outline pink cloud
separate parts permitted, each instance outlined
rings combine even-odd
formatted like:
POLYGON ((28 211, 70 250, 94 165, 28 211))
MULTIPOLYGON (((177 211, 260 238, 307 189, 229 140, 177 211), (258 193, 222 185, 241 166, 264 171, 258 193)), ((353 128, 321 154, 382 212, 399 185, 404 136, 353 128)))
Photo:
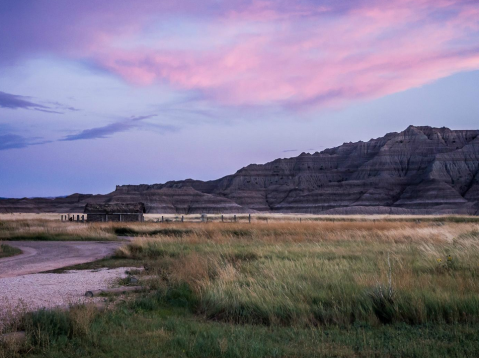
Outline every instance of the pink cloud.
POLYGON ((85 25, 85 33, 68 34, 73 38, 79 38, 78 46, 70 46, 66 52, 71 58, 86 57, 135 85, 153 85, 157 83, 167 83, 177 89, 199 91, 210 101, 226 105, 282 105, 299 108, 341 104, 351 100, 375 98, 422 85, 457 72, 479 69, 479 4, 474 1, 432 0, 394 0, 390 1, 362 0, 352 2, 259 0, 218 3, 214 1, 197 2, 183 0, 175 2, 146 1, 137 6, 127 6, 121 2, 102 2, 93 13, 82 7, 75 23, 85 25), (149 25, 166 21, 176 25, 169 29, 147 34, 149 25), (131 45, 142 40, 146 33, 150 39, 149 44, 131 45), (196 23, 195 33, 181 31, 196 23), (121 46, 128 41, 129 46, 121 46))

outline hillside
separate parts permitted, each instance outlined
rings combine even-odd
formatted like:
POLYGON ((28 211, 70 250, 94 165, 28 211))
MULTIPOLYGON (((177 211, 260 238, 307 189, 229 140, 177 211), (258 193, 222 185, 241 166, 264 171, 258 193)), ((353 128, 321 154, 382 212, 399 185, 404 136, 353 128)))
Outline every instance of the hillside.
POLYGON ((149 185, 120 185, 111 193, 104 195, 87 195, 75 194, 64 198, 48 199, 9 199, 0 201, 0 212, 81 212, 86 202, 144 202, 148 213, 235 213, 265 211, 286 213, 365 214, 373 213, 392 214, 479 214, 479 130, 452 130, 445 128, 411 126, 399 133, 390 133, 367 142, 344 143, 340 146, 311 154, 303 153, 294 158, 280 159, 264 164, 252 164, 239 170, 234 174, 212 181, 185 180, 149 185))

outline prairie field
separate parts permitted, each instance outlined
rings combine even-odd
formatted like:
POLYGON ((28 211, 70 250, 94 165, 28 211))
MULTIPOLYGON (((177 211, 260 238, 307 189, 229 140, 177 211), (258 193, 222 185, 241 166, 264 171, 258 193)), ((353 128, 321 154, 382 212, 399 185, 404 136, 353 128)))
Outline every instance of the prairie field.
POLYGON ((116 357, 161 355, 175 357, 424 357, 479 356, 479 225, 474 218, 446 217, 417 218, 413 217, 391 218, 337 217, 333 220, 259 220, 238 222, 98 223, 90 224, 57 222, 49 220, 17 220, 0 222, 0 239, 112 240, 121 236, 130 238, 112 257, 76 268, 133 266, 146 268, 135 273, 149 292, 130 296, 122 301, 113 301, 112 308, 100 314, 87 307, 78 307, 69 312, 43 311, 26 315, 23 322, 29 338, 28 348, 8 351, 13 355, 59 357, 66 356, 116 357), (77 313, 87 309, 88 319, 77 313))

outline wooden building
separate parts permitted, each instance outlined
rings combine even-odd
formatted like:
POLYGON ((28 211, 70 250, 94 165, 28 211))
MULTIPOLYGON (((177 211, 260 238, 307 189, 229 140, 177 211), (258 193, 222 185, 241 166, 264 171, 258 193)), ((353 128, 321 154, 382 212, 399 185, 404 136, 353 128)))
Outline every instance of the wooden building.
POLYGON ((87 203, 83 212, 87 215, 87 222, 133 222, 144 221, 145 207, 143 203, 121 203, 101 204, 87 203))

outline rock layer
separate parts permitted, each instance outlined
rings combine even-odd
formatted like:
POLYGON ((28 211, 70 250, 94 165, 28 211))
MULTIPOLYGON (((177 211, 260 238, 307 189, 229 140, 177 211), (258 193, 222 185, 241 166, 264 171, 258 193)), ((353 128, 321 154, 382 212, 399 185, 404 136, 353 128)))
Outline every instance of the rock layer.
POLYGON ((277 160, 261 165, 253 164, 241 169, 234 174, 212 181, 185 180, 149 185, 120 185, 112 193, 105 195, 75 195, 56 199, 14 199, 0 200, 0 212, 79 212, 87 202, 144 202, 148 213, 228 213, 261 212, 346 214, 373 213, 392 214, 479 214, 479 130, 451 130, 447 128, 439 128, 411 126, 399 133, 390 133, 367 142, 345 143, 340 146, 311 154, 303 153, 297 157, 277 160))

